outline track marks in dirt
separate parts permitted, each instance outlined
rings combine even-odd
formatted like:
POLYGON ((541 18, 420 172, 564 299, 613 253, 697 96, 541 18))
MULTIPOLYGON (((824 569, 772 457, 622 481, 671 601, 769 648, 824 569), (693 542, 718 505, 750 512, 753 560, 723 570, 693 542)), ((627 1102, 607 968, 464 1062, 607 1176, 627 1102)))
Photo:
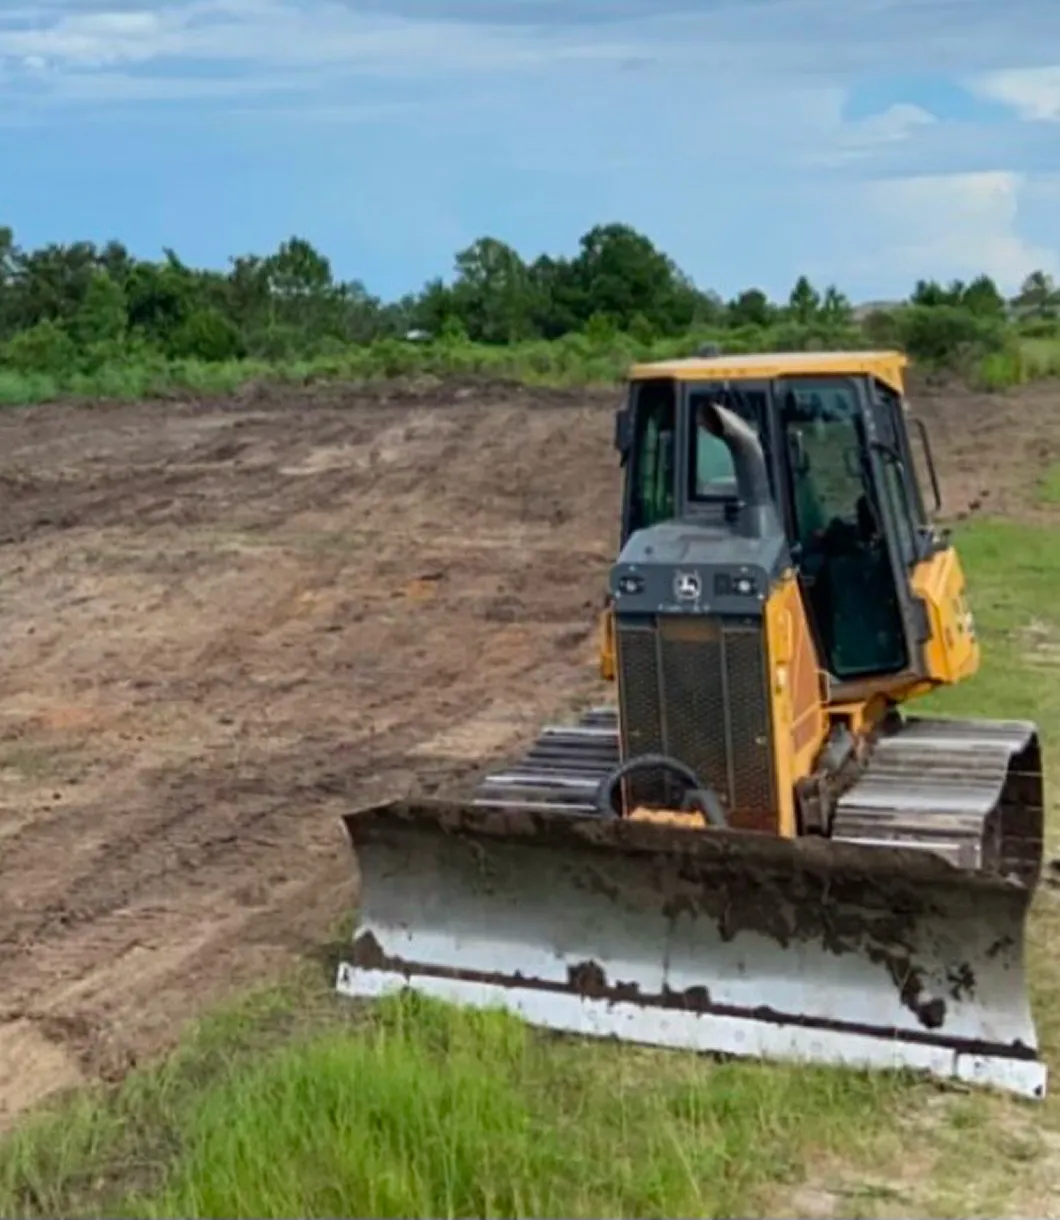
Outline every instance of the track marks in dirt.
MULTIPOLYGON (((290 402, 245 416, 195 405, 160 429, 152 413, 110 412, 115 450, 107 466, 107 412, 99 419, 76 478, 78 412, 52 409, 54 434, 25 412, 39 446, 18 445, 19 495, 7 504, 0 625, 5 637, 0 755, 0 1006, 0 1053, 34 1035, 66 1044, 79 1073, 113 1075, 174 1037, 183 1021, 224 990, 256 980, 320 940, 352 899, 352 869, 339 818, 352 803, 469 781, 484 754, 498 750, 595 684, 590 633, 606 556, 614 488, 607 409, 546 406, 537 418, 527 405, 468 400, 447 406, 361 404, 341 398, 335 404, 290 402), (562 446, 574 484, 533 487, 532 470, 554 462, 555 435, 572 429, 562 446), (483 724, 499 713, 506 729, 482 736, 483 724), (556 525, 559 496, 568 500, 565 524, 556 525)), ((10 1112, 41 1094, 16 1081, 3 1100, 10 1112)))
MULTIPOLYGON (((41 1065, 16 1072, 0 1096, 8 1114, 81 1076, 114 1075, 171 1041, 185 1019, 224 992, 264 977, 326 937, 352 899, 352 869, 339 818, 351 806, 405 793, 466 788, 489 759, 516 752, 543 721, 601 693, 595 671, 594 624, 617 531, 618 470, 610 448, 612 393, 556 393, 442 386, 415 392, 257 389, 231 400, 110 407, 46 407, 0 414, 0 933, 0 1054, 41 1065)), ((1031 480, 1019 463, 1054 452, 1054 425, 1037 390, 1024 400, 921 398, 954 512, 976 511, 988 450, 990 504, 1015 505, 1031 480)))

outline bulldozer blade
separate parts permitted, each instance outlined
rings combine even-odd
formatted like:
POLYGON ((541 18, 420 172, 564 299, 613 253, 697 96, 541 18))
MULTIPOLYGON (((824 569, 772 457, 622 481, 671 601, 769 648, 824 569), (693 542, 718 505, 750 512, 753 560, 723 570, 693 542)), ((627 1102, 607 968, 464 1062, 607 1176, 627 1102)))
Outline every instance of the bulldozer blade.
POLYGON ((806 838, 792 841, 733 831, 700 831, 552 811, 517 813, 436 802, 402 802, 352 813, 344 819, 360 872, 360 917, 350 958, 338 970, 337 990, 350 997, 374 998, 410 989, 462 1006, 505 1008, 537 1027, 699 1052, 876 1069, 906 1069, 1041 1098, 1048 1073, 1039 1056, 1024 971, 1024 927, 1032 891, 1024 885, 961 871, 930 852, 806 838))

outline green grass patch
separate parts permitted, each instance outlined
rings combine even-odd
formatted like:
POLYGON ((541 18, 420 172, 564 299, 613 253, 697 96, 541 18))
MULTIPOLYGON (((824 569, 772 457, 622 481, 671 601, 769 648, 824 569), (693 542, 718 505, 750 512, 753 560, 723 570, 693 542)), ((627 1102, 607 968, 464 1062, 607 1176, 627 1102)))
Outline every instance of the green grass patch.
MULTIPOLYGON (((545 1035, 500 1014, 463 1012, 412 998, 367 1009, 335 1000, 321 971, 308 969, 288 986, 258 995, 207 1019, 167 1061, 136 1073, 117 1089, 88 1091, 31 1120, 0 1146, 1 1215, 282 1216, 711 1216, 805 1214, 789 1203, 805 1182, 861 1214, 1050 1214, 1050 1131, 1060 1132, 1060 1100, 1032 1108, 1006 1098, 946 1093, 894 1076, 730 1062, 545 1035)), ((968 684, 926 701, 945 713, 1036 719, 1043 734, 1052 779, 1058 770, 1048 744, 1060 739, 1060 691, 1054 642, 1060 643, 1060 543, 1050 528, 980 520, 957 531, 984 653, 982 671, 968 684)), ((1060 975, 1053 947, 1059 930, 1055 895, 1038 900, 1031 929, 1031 965, 1037 1015, 1047 1058, 1060 1056, 1060 975)))
POLYGON ((982 388, 992 390, 1005 390, 1027 383, 1060 377, 1060 337, 1021 337, 1010 342, 999 351, 989 353, 980 358, 974 372, 973 381, 982 388))
POLYGON ((1039 481, 1037 489, 1037 499, 1040 504, 1050 507, 1060 505, 1060 463, 1049 466, 1039 481))
MULTIPOLYGON (((1047 855, 1060 851, 1060 829, 1055 794, 1060 778, 1060 537, 1054 526, 982 519, 955 532, 956 541, 968 576, 970 598, 983 651, 981 670, 972 680, 917 704, 944 714, 1034 720, 1042 741, 1045 770, 1047 855)), ((925 1204, 916 1214, 948 1215, 1045 1215, 1055 1208, 1056 1150, 1060 1145, 1060 1095, 1054 1078, 1045 1102, 1031 1107, 986 1094, 950 1098, 931 1133, 935 1173, 925 1204)), ((1034 1015, 1044 1056, 1054 1074, 1060 1061, 1060 960, 1055 949, 1060 937, 1060 894, 1043 884, 1035 897, 1028 929, 1028 969, 1034 1015)))
POLYGON ((1016 522, 982 520, 954 532, 969 584, 969 595, 982 648, 982 668, 973 679, 916 704, 948 714, 1038 720, 1045 736, 1060 738, 1060 668, 1053 670, 1051 643, 1060 641, 1060 536, 1053 527, 1016 522))
POLYGON ((0 1215, 248 1216, 728 1216, 752 1212, 765 1193, 800 1182, 815 1157, 869 1153, 874 1134, 906 1093, 900 1078, 709 1061, 634 1048, 548 1037, 501 1013, 464 1012, 413 997, 382 1003, 369 1017, 304 982, 299 988, 258 997, 251 1006, 207 1021, 169 1062, 132 1077, 115 1093, 84 1096, 25 1127, 0 1148, 0 1215), (316 1011, 313 1023, 298 1020, 302 1003, 316 1011))
POLYGON ((354 1039, 338 1034, 289 1048, 261 1065, 208 1091, 197 1109, 181 1161, 157 1197, 136 1209, 154 1215, 617 1216, 731 1215, 743 1210, 762 1186, 795 1177, 811 1148, 833 1149, 845 1141, 848 1124, 868 1122, 896 1086, 863 1077, 711 1065, 638 1052, 557 1043, 498 1013, 463 1013, 429 1004, 398 1001, 385 1006, 373 1028, 354 1039))
POLYGON ((1060 337, 1024 338, 1020 344, 1023 361, 1024 379, 1028 381, 1052 378, 1060 378, 1060 337))

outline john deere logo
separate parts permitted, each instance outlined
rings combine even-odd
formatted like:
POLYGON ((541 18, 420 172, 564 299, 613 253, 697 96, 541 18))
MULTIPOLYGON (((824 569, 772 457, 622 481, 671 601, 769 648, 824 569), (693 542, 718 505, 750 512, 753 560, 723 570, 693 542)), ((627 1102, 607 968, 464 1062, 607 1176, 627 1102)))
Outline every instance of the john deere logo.
POLYGON ((694 572, 678 572, 675 577, 673 586, 675 597, 681 601, 696 601, 700 598, 702 590, 701 580, 698 574, 694 572))

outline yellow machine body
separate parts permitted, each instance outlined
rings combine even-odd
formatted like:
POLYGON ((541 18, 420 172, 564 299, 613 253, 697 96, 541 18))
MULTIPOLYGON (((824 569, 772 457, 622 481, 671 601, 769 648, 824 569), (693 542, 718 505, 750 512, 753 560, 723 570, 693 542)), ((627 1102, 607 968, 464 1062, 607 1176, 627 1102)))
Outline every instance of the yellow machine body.
MULTIPOLYGON (((967 598, 965 577, 956 548, 947 544, 911 567, 908 574, 910 594, 922 605, 929 626, 918 671, 898 671, 844 690, 821 665, 795 571, 787 571, 770 591, 764 609, 762 640, 770 681, 770 707, 777 800, 773 817, 745 828, 766 830, 791 839, 799 833, 792 794, 799 782, 809 777, 832 724, 841 721, 860 739, 869 737, 892 708, 941 686, 954 684, 973 676, 980 665, 980 648, 967 598)), ((908 411, 904 375, 908 360, 902 353, 889 351, 857 353, 774 353, 762 355, 695 358, 634 365, 630 375, 630 386, 665 378, 688 384, 758 382, 793 376, 874 378, 900 396, 903 422, 908 411)), ((617 672, 614 609, 611 603, 601 612, 599 667, 603 679, 614 682, 617 672)), ((702 827, 702 818, 638 805, 628 814, 633 818, 702 827)))
POLYGON ((524 756, 480 779, 470 799, 405 801, 358 811, 344 820, 359 863, 361 911, 351 959, 339 970, 339 992, 362 999, 412 989, 462 1005, 505 1008, 545 1028, 699 1051, 878 1068, 901 1067, 1041 1098, 1046 1084, 1025 978, 1023 929, 1042 863, 1043 787, 1039 739, 1034 723, 907 715, 917 698, 974 676, 981 656, 958 551, 926 507, 911 440, 918 433, 936 510, 941 502, 929 437, 906 406, 904 355, 884 351, 719 355, 635 365, 614 437, 624 470, 620 537, 600 624, 599 669, 617 697, 568 724, 545 726, 524 756))

